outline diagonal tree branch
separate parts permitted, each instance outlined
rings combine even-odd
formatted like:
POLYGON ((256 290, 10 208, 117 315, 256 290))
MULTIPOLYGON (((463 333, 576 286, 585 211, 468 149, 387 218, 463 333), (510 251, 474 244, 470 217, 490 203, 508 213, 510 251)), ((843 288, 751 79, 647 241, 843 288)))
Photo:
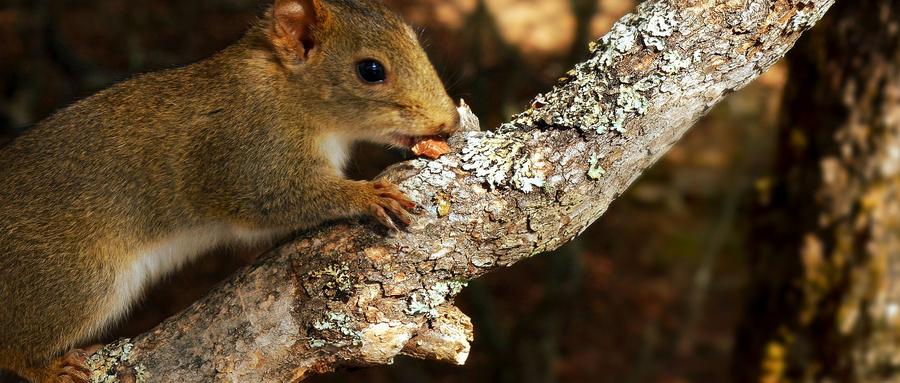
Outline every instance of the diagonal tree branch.
POLYGON ((111 344, 91 356, 97 382, 115 378, 142 381, 295 381, 344 366, 368 366, 388 363, 398 354, 464 363, 472 336, 471 322, 451 302, 467 280, 559 246, 583 231, 647 168, 672 146, 697 119, 728 94, 750 82, 784 55, 803 31, 814 25, 834 0, 649 0, 621 19, 605 37, 591 45, 591 55, 549 93, 537 96, 529 109, 495 132, 464 131, 450 141, 454 151, 436 160, 419 159, 395 165, 383 173, 423 206, 407 232, 388 236, 369 221, 340 223, 310 231, 271 251, 218 286, 185 311, 139 337, 111 344))

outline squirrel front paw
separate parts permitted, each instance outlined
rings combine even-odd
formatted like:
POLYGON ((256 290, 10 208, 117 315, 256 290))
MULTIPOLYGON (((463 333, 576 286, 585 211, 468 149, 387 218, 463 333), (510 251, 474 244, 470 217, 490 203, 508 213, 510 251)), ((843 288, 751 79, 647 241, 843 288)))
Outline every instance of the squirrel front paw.
POLYGON ((375 180, 370 183, 374 189, 375 201, 368 206, 368 214, 374 217, 383 225, 394 231, 399 231, 390 215, 392 215, 404 224, 409 225, 413 219, 408 211, 418 206, 395 185, 385 180, 375 180))
POLYGON ((86 364, 89 355, 84 350, 78 349, 72 349, 64 355, 53 362, 49 369, 49 377, 42 380, 46 383, 91 383, 91 370, 86 364))

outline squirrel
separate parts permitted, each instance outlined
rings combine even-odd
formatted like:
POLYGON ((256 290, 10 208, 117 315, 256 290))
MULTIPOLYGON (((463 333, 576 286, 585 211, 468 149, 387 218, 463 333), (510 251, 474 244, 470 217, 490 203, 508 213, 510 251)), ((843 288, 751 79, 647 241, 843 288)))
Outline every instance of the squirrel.
POLYGON ((183 67, 138 75, 51 114, 0 150, 0 308, 0 366, 34 382, 89 382, 85 351, 71 348, 92 338, 124 315, 148 284, 213 247, 230 244, 270 244, 294 232, 339 219, 367 215, 394 231, 398 222, 409 225, 415 203, 389 181, 351 181, 342 175, 350 147, 357 140, 408 148, 427 137, 454 133, 460 125, 458 112, 412 30, 385 6, 370 0, 277 0, 240 40, 208 59, 183 67))

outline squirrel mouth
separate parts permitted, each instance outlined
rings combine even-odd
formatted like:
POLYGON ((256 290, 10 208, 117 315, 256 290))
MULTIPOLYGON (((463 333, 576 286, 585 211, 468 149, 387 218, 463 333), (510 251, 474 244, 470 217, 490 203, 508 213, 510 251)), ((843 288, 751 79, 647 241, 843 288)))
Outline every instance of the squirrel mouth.
POLYGON ((411 148, 418 143, 422 141, 436 136, 430 135, 421 135, 417 136, 407 135, 393 135, 393 141, 398 145, 407 148, 411 148))
POLYGON ((398 145, 407 148, 411 148, 417 142, 420 140, 419 136, 398 135, 394 135, 393 139, 398 145))
POLYGON ((390 139, 394 145, 412 149, 416 145, 430 140, 439 141, 444 141, 454 132, 458 129, 458 121, 457 126, 451 130, 448 130, 446 124, 441 124, 436 128, 425 130, 433 132, 432 134, 415 135, 411 135, 399 133, 393 133, 389 135, 390 139))

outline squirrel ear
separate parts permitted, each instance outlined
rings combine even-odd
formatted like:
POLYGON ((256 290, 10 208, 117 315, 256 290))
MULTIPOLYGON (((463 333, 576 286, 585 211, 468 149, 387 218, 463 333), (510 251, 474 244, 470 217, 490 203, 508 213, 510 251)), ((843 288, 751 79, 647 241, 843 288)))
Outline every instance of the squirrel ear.
POLYGON ((309 53, 318 43, 313 35, 313 30, 321 27, 327 17, 327 10, 320 0, 276 0, 274 7, 274 37, 284 43, 286 47, 294 51, 305 61, 308 57, 309 53))

